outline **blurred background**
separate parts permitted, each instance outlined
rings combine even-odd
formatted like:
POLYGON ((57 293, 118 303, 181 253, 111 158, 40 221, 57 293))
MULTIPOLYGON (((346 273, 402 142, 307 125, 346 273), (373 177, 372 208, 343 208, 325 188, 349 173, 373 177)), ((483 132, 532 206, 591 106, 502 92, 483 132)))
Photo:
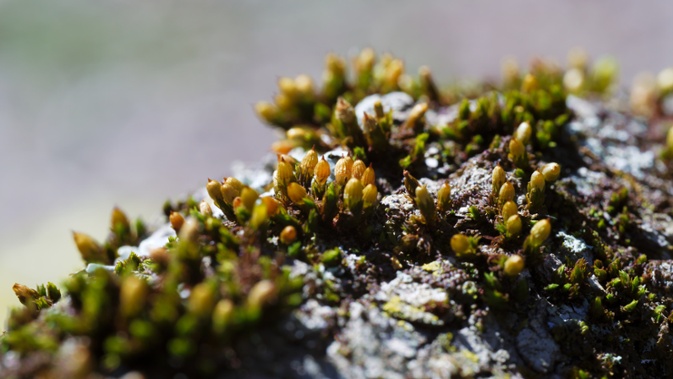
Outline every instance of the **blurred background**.
POLYGON ((0 321, 3 329, 8 308, 19 304, 10 287, 16 282, 32 286, 49 281, 59 283, 66 275, 83 267, 69 231, 79 230, 102 240, 106 236, 111 208, 117 204, 131 217, 141 217, 150 222, 158 221, 165 199, 177 199, 205 184, 208 177, 222 179, 234 161, 253 162, 267 151, 277 135, 258 120, 252 111, 255 101, 272 99, 278 77, 307 73, 319 79, 325 53, 352 54, 363 46, 395 54, 406 60, 407 70, 414 73, 420 65, 430 65, 439 84, 462 78, 498 78, 503 57, 515 57, 524 65, 534 56, 544 56, 564 64, 569 49, 583 47, 594 57, 609 55, 619 60, 624 87, 641 71, 655 72, 673 64, 673 3, 624 1, 598 2, 475 1, 457 2, 342 1, 329 3, 305 0, 289 2, 176 0, 155 2, 62 0, 58 2, 0 0, 0 255, 0 321))

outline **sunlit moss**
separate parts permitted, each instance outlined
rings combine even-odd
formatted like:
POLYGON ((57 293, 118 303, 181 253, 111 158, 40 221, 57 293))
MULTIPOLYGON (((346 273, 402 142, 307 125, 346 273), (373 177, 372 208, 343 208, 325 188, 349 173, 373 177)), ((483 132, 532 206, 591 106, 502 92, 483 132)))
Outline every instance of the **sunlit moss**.
MULTIPOLYGON (((101 243, 82 233, 74 233, 75 244, 88 268, 66 280, 63 295, 52 283, 34 289, 17 284, 13 289, 24 307, 11 313, 8 333, 0 338, 1 351, 20 351, 22 359, 36 352, 53 361, 63 341, 85 341, 66 372, 113 374, 154 365, 199 378, 240 366, 241 348, 250 337, 265 350, 263 335, 307 300, 336 311, 321 339, 343 326, 351 302, 366 299, 402 270, 416 281, 419 266, 433 275, 419 279, 451 296, 449 301, 434 301, 413 310, 427 315, 431 323, 483 330, 483 314, 509 320, 527 312, 527 300, 542 293, 548 301, 578 301, 588 293, 589 317, 574 323, 579 336, 597 338, 593 323, 639 317, 639 325, 670 320, 666 306, 655 305, 642 273, 649 257, 630 259, 631 250, 615 252, 602 241, 614 234, 626 242, 634 221, 636 189, 605 186, 605 213, 597 207, 580 229, 573 224, 583 211, 562 191, 561 166, 550 159, 560 161, 569 176, 582 161, 565 160, 566 150, 578 136, 570 136, 565 125, 574 117, 566 105, 567 94, 606 96, 612 89, 616 68, 609 60, 592 66, 582 54, 573 55, 568 70, 537 60, 526 73, 511 61, 505 67, 505 82, 443 88, 436 84, 428 67, 421 67, 417 76, 406 73, 403 60, 365 48, 348 66, 346 59, 329 54, 321 81, 305 75, 280 78, 274 102, 259 102, 254 109, 263 120, 282 130, 283 138, 272 147, 279 154, 268 184, 231 177, 206 181, 205 195, 165 206, 166 221, 176 233, 164 245, 139 254, 140 242, 148 236, 143 223, 134 223, 117 207, 111 214, 110 237, 101 243), (555 254, 564 237, 591 245, 595 263, 574 255, 549 272, 545 253, 555 254), (588 287, 592 274, 605 290, 603 295, 588 287)), ((663 94, 671 92, 669 73, 662 72, 653 92, 644 93, 643 105, 656 115, 663 94)), ((383 311, 386 317, 407 318, 398 295, 380 304, 364 303, 383 311)), ((527 328, 523 322, 506 330, 527 328)))

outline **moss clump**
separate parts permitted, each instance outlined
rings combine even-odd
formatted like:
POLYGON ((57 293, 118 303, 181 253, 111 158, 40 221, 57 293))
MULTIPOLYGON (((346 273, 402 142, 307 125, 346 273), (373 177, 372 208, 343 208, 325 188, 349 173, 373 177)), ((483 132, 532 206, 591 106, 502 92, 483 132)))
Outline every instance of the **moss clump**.
MULTIPOLYGON (((561 376, 660 377, 673 373, 668 356, 673 345, 668 329, 673 317, 670 213, 673 209, 669 146, 644 139, 624 121, 628 117, 602 105, 614 87, 615 66, 605 60, 592 65, 575 55, 567 69, 537 60, 526 73, 508 66, 503 83, 440 90, 426 67, 416 77, 405 74, 402 60, 364 49, 350 69, 342 58, 329 55, 320 89, 306 76, 279 79, 279 93, 272 103, 262 102, 255 107, 261 118, 286 133, 274 146, 277 155, 271 169, 253 177, 208 179, 204 190, 186 201, 165 204, 166 225, 150 233, 140 221, 133 226, 119 209, 113 211, 110 237, 102 244, 79 232, 74 237, 87 269, 68 277, 59 290, 53 283, 33 289, 17 284, 15 290, 24 307, 13 310, 5 333, 0 339, 0 362, 11 376, 85 377, 91 373, 118 376, 137 370, 151 376, 303 375, 328 376, 392 376, 404 373, 419 377, 521 374, 527 377, 561 376), (659 162, 640 163, 648 150, 662 151, 659 162), (611 139, 605 128, 621 128, 626 138, 611 139)), ((655 106, 646 121, 655 127, 668 117, 655 106)))

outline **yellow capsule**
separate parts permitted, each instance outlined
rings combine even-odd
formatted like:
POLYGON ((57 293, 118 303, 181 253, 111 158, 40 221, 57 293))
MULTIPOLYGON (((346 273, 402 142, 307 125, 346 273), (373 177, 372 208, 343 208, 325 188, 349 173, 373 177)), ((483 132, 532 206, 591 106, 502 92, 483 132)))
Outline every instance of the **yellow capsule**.
POLYGON ((275 105, 278 109, 280 114, 282 112, 292 111, 292 109, 294 105, 293 101, 290 97, 283 93, 278 93, 274 98, 275 105))
POLYGON ((525 92, 529 93, 538 88, 538 82, 536 77, 531 74, 526 74, 526 75, 523 80, 522 85, 522 91, 525 92))
POLYGON ((501 187, 499 191, 499 196, 498 198, 500 203, 503 204, 507 202, 508 201, 513 201, 515 196, 515 191, 514 187, 511 182, 505 182, 501 187))
POLYGON ((290 140, 296 139, 297 140, 302 140, 307 136, 308 132, 305 128, 299 127, 295 127, 288 129, 286 132, 286 138, 290 140))
POLYGON ((243 205, 242 197, 238 196, 235 198, 234 199, 232 204, 233 208, 237 208, 243 205))
POLYGON ((285 185, 285 187, 289 183, 294 180, 294 170, 291 164, 286 161, 284 157, 279 157, 276 173, 278 179, 280 183, 285 185))
POLYGON ((525 266, 524 259, 519 255, 515 255, 510 256, 505 262, 504 267, 504 272, 506 276, 514 277, 520 274, 523 270, 525 266))
POLYGON ((411 110, 407 119, 406 124, 408 127, 413 128, 420 127, 422 119, 425 114, 429 108, 428 103, 419 103, 414 106, 411 110))
POLYGON ((593 71, 592 75, 595 81, 601 86, 603 91, 610 90, 610 86, 615 82, 615 78, 618 74, 619 67, 614 59, 610 58, 601 58, 594 63, 592 72, 593 71))
POLYGON ((218 333, 223 333, 226 329, 233 317, 235 308, 234 303, 229 299, 222 299, 217 303, 213 312, 212 320, 213 322, 213 329, 218 333))
POLYGON ((169 216, 169 221, 170 223, 172 228, 177 232, 180 230, 184 223, 184 218, 180 213, 176 212, 171 212, 169 216))
POLYGON ((185 219, 185 221, 178 234, 180 240, 192 242, 196 242, 199 236, 199 225, 198 221, 194 218, 190 216, 185 219))
POLYGON ((241 200, 243 205, 247 210, 252 211, 253 208, 259 196, 258 192, 253 189, 249 187, 244 187, 240 195, 241 200))
POLYGON ((359 179, 351 178, 347 183, 344 190, 344 202, 349 210, 353 213, 355 211, 362 201, 363 195, 363 187, 359 179))
POLYGON ((397 257, 393 256, 391 256, 390 260, 392 267, 396 270, 402 270, 404 267, 397 257))
POLYGON ((305 97, 311 96, 314 94, 314 90, 313 81, 311 77, 303 74, 296 77, 294 81, 295 86, 298 93, 305 97))
POLYGON ((221 183, 215 180, 213 180, 209 178, 206 187, 207 191, 209 195, 216 203, 217 204, 221 204, 224 200, 222 193, 221 187, 222 185, 221 183))
POLYGON ((539 191, 544 191, 545 185, 545 179, 543 174, 538 171, 534 171, 532 175, 531 176, 530 183, 530 187, 531 189, 535 189, 539 191))
POLYGON ((258 116, 264 121, 271 124, 276 117, 278 113, 278 108, 270 102, 262 101, 255 104, 255 110, 258 116))
POLYGON ((358 72, 367 71, 371 70, 373 67, 376 59, 376 55, 373 49, 369 48, 364 48, 357 57, 355 63, 355 67, 358 72))
POLYGON ((456 234, 452 236, 450 243, 452 250, 458 255, 462 255, 468 253, 471 249, 469 238, 463 234, 456 234))
POLYGON ((657 76, 657 83, 660 92, 667 93, 673 90, 673 67, 669 67, 661 71, 657 76))
POLYGON ((292 149, 296 147, 297 144, 295 142, 288 140, 279 140, 272 143, 271 148, 272 151, 278 154, 288 154, 292 149))
POLYGON ((297 236, 297 232, 294 226, 289 225, 284 228, 281 232, 279 238, 281 243, 288 245, 292 243, 296 240, 297 236))
POLYGON ((356 161, 355 161, 352 167, 352 178, 354 178, 360 180, 364 174, 365 171, 367 167, 363 161, 362 160, 358 160, 356 161))
POLYGON ((268 219, 268 212, 266 206, 264 202, 260 202, 254 206, 250 219, 249 223, 252 228, 256 230, 260 228, 268 219))
POLYGON ((121 228, 125 231, 130 230, 130 223, 126 215, 122 210, 117 207, 114 207, 111 216, 111 226, 112 230, 116 230, 117 228, 121 228))
POLYGON ((417 179, 406 170, 404 170, 403 173, 404 178, 403 180, 403 184, 408 194, 412 199, 415 195, 416 188, 420 186, 420 184, 417 179))
POLYGON ((299 93, 298 89, 294 80, 288 77, 281 77, 278 81, 278 86, 282 94, 286 96, 290 99, 295 99, 299 93))
POLYGON ((523 157, 525 153, 525 148, 523 144, 518 140, 516 138, 512 138, 509 143, 509 152, 510 150, 509 158, 514 162, 515 162, 523 157))
POLYGON ((233 205, 234 201, 240 194, 240 192, 229 183, 225 183, 221 185, 221 197, 224 202, 228 205, 233 205))
POLYGON ((521 232, 522 226, 522 222, 520 216, 515 214, 509 217, 506 222, 506 230, 508 235, 513 237, 519 235, 521 232))
POLYGON ((393 88, 397 87, 400 78, 404 72, 404 64, 402 60, 398 59, 394 59, 389 62, 386 68, 385 72, 384 81, 386 85, 393 88))
POLYGON ((426 103, 419 103, 414 106, 410 112, 409 117, 411 119, 417 120, 421 118, 426 113, 429 108, 428 104, 426 103))
POLYGON ((449 184, 445 182, 441 187, 438 192, 437 197, 437 206, 440 211, 446 211, 449 209, 451 200, 450 195, 451 197, 451 188, 449 184))
POLYGON ((373 168, 371 162, 369 166, 364 171, 362 176, 360 180, 362 181, 363 186, 374 185, 376 184, 376 179, 375 172, 373 168))
POLYGON ((334 75, 343 75, 345 72, 345 67, 346 65, 344 59, 333 53, 329 53, 326 57, 325 62, 325 66, 328 71, 334 75))
POLYGON ((110 261, 101 245, 88 235, 73 231, 73 238, 77 248, 85 262, 90 263, 98 263, 109 264, 110 261))
POLYGON ((514 138, 515 139, 519 141, 524 145, 528 144, 532 135, 532 128, 529 122, 525 121, 524 120, 517 128, 513 136, 514 138))
POLYGON ((253 286, 248 294, 247 303, 248 306, 253 309, 260 309, 264 306, 271 303, 275 300, 276 296, 276 285, 270 280, 266 279, 258 282, 253 286))
POLYGON ((549 219, 545 219, 538 222, 531 228, 530 234, 531 242, 536 246, 540 245, 549 237, 551 230, 551 224, 549 219))
POLYGON ((216 300, 216 291, 210 283, 203 282, 194 286, 191 291, 188 303, 189 312, 198 316, 203 316, 211 314, 216 300))
POLYGON ((296 182, 292 182, 287 186, 287 190, 288 196, 293 203, 300 205, 304 204, 304 200, 307 196, 307 192, 305 188, 296 182))
POLYGON ((351 178, 352 171, 352 167, 354 163, 350 156, 346 156, 338 160, 335 166, 335 180, 338 185, 344 185, 347 181, 347 180, 351 178))
POLYGON ((325 184, 331 173, 330 164, 328 163, 323 156, 322 158, 316 165, 314 171, 314 176, 316 181, 320 184, 325 184))
POLYGON ((378 192, 377 187, 373 184, 369 184, 364 188, 362 198, 363 198, 364 208, 368 208, 377 202, 378 192))
POLYGON ((262 203, 265 205, 268 217, 275 215, 278 211, 279 206, 279 202, 273 198, 269 196, 266 196, 261 198, 262 203))
POLYGON ((211 207, 209 203, 204 200, 199 203, 199 212, 206 216, 212 216, 213 214, 212 208, 211 207))
POLYGON ((128 318, 133 317, 140 313, 145 307, 145 301, 149 291, 148 285, 146 281, 134 275, 131 275, 124 278, 120 290, 120 310, 123 316, 128 318))
POLYGON ((159 265, 160 267, 165 268, 167 267, 170 261, 171 257, 168 251, 165 247, 160 247, 152 249, 149 253, 149 256, 151 260, 159 265))
POLYGON ((431 222, 434 220, 435 212, 435 206, 434 201, 432 197, 424 184, 416 188, 415 193, 415 201, 421 213, 427 222, 431 222))
POLYGON ((318 155, 313 148, 307 152, 307 153, 302 160, 300 164, 300 168, 304 176, 312 175, 319 160, 318 155))
POLYGON ((498 165, 493 169, 492 176, 492 185, 493 191, 494 193, 498 193, 498 192, 502 186, 506 181, 506 174, 505 170, 500 166, 498 165))
POLYGON ((553 162, 546 164, 542 169, 542 173, 546 181, 551 183, 556 181, 558 178, 560 174, 561 168, 559 164, 554 162, 553 162))
POLYGON ((230 186, 239 192, 243 190, 244 185, 237 179, 233 177, 228 177, 230 178, 225 178, 223 183, 224 183, 230 186))
POLYGON ((503 218, 504 221, 506 221, 511 217, 518 214, 518 210, 517 206, 515 202, 510 200, 510 201, 505 202, 502 207, 501 214, 503 218))
POLYGON ((579 92, 584 84, 585 80, 585 75, 583 71, 576 68, 572 68, 565 72, 563 76, 563 84, 566 89, 570 92, 579 92))

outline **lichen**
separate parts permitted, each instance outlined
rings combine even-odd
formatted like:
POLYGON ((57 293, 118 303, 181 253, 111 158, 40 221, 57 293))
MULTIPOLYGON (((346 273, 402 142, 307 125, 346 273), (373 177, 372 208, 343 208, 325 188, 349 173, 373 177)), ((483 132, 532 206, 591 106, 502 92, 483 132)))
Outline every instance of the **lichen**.
POLYGON ((207 179, 205 187, 186 200, 165 203, 165 224, 149 229, 140 221, 133 224, 120 209, 113 210, 109 237, 102 244, 83 233, 74 233, 75 244, 87 266, 61 283, 31 288, 18 284, 13 287, 23 306, 13 310, 0 341, 0 369, 10 377, 56 377, 121 376, 136 371, 150 377, 176 375, 223 377, 557 377, 669 377, 673 372, 670 356, 673 341, 668 329, 673 319, 673 262, 671 131, 666 138, 667 98, 673 97, 667 73, 654 93, 629 99, 640 119, 624 111, 624 98, 612 98, 616 65, 603 59, 592 66, 584 55, 574 54, 567 69, 539 60, 525 73, 508 64, 503 82, 441 89, 424 66, 416 77, 406 74, 402 60, 367 49, 357 55, 351 68, 338 56, 329 55, 320 89, 308 75, 280 79, 274 102, 260 102, 255 108, 263 120, 286 133, 273 147, 277 156, 222 180, 207 179))

